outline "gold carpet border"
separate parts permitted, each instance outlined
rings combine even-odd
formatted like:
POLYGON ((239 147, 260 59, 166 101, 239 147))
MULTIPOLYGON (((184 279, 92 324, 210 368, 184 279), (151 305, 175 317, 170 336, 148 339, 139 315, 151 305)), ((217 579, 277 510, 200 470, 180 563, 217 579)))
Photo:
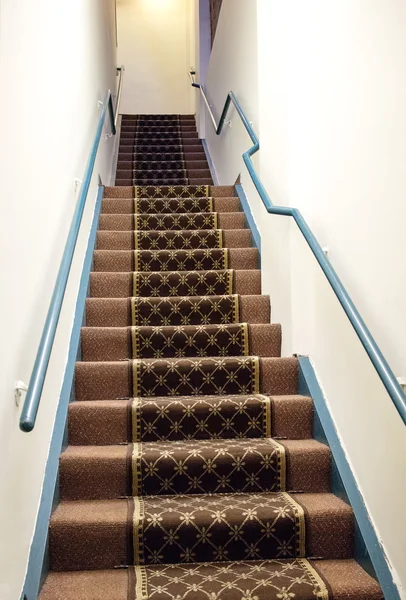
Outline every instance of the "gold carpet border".
POLYGON ((254 356, 253 355, 252 360, 253 366, 252 364, 253 371, 254 387, 253 394, 259 394, 260 392, 260 359, 258 356, 254 356))
POLYGON ((271 398, 267 396, 261 394, 259 395, 264 405, 264 410, 263 417, 264 419, 263 424, 265 437, 271 437, 271 398))
POLYGON ((239 323, 240 321, 240 296, 237 294, 232 294, 233 300, 233 313, 234 323, 239 323))
POLYGON ((242 341, 243 355, 245 356, 249 356, 250 352, 249 343, 249 328, 248 323, 241 323, 240 326, 241 326, 242 334, 242 341))
POLYGON ((313 592, 316 599, 318 600, 329 600, 329 593, 327 588, 323 580, 311 564, 307 559, 299 558, 301 559, 297 559, 299 564, 308 575, 314 586, 320 588, 317 590, 316 588, 313 592))
POLYGON ((286 492, 281 492, 284 497, 287 504, 292 508, 294 515, 296 519, 295 523, 296 537, 296 553, 298 558, 305 558, 305 519, 304 510, 301 505, 297 502, 286 492))
POLYGON ((234 269, 230 269, 226 270, 228 278, 228 295, 232 295, 233 294, 234 280, 234 269))
POLYGON ((133 396, 136 397, 140 396, 140 391, 141 383, 140 378, 141 380, 141 365, 142 361, 139 359, 133 359, 132 363, 133 375, 133 396))
POLYGON ((276 440, 270 437, 269 438, 275 446, 278 451, 278 474, 279 480, 278 480, 280 492, 286 492, 286 452, 285 447, 276 440))
POLYGON ((132 440, 135 444, 141 442, 141 398, 135 397, 132 402, 131 410, 132 432, 132 440))
POLYGON ((148 589, 148 583, 146 567, 144 566, 134 566, 135 574, 135 600, 148 600, 149 596, 148 589))
POLYGON ((142 489, 141 485, 142 483, 141 460, 142 452, 141 443, 133 443, 132 460, 132 494, 135 498, 142 494, 142 489))
POLYGON ((133 536, 134 558, 134 563, 137 565, 144 565, 143 538, 143 524, 145 513, 144 502, 142 498, 138 496, 133 498, 134 503, 133 526, 133 536))

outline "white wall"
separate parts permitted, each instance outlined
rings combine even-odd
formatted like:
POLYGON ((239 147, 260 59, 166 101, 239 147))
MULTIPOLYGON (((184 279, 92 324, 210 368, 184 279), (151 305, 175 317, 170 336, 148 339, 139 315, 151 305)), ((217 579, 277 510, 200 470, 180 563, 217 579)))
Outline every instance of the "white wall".
MULTIPOLYGON (((404 314, 406 287, 406 241, 404 224, 406 220, 406 111, 406 8, 402 0, 348 0, 338 3, 288 1, 258 0, 258 19, 261 174, 274 203, 294 206, 300 209, 322 245, 328 247, 330 259, 397 376, 406 376, 406 321, 404 314)), ((400 512, 406 490, 405 471, 406 442, 403 425, 353 332, 296 227, 290 224, 292 328, 292 351, 310 355, 325 393, 338 430, 374 523, 393 568, 395 577, 406 589, 406 527, 392 516, 400 512)), ((286 238, 279 246, 279 257, 283 261, 287 245, 286 238)), ((281 301, 276 288, 274 296, 281 301)))
POLYGON ((98 120, 97 100, 103 100, 107 89, 116 86, 115 64, 114 0, 72 0, 67 3, 24 0, 2 0, 0 23, 0 79, 3 92, 0 96, 0 113, 2 117, 0 194, 1 216, 0 254, 2 334, 0 340, 0 454, 1 458, 0 525, 0 599, 17 600, 22 588, 40 495, 44 470, 67 353, 82 256, 97 191, 97 175, 107 182, 110 173, 112 140, 102 140, 83 223, 83 229, 61 318, 35 429, 30 435, 19 431, 20 408, 14 406, 13 383, 18 379, 28 382, 76 200, 74 178, 82 178, 98 120))
MULTIPOLYGON (((232 89, 256 128, 258 127, 258 108, 257 31, 256 2, 246 2, 242 0, 224 0, 222 6, 205 82, 205 88, 215 116, 218 123, 228 92, 232 89)), ((216 136, 213 126, 206 125, 206 138, 209 150, 215 165, 220 184, 234 183, 241 171, 241 153, 247 149, 250 140, 234 108, 232 108, 227 119, 231 121, 231 127, 226 124, 221 137, 216 136)))
MULTIPOLYGON (((331 260, 397 376, 406 376, 406 320, 404 316, 406 285, 406 202, 406 111, 406 8, 402 0, 348 0, 338 3, 263 0, 247 3, 224 0, 205 87, 219 118, 228 89, 234 90, 262 143, 255 163, 274 204, 299 207, 322 245, 328 247, 331 260)), ((399 586, 406 587, 405 525, 393 516, 401 513, 406 490, 404 474, 406 445, 403 425, 325 279, 292 220, 267 214, 250 182, 240 155, 251 145, 236 116, 232 116, 232 127, 216 138, 208 125, 206 136, 221 184, 233 183, 239 171, 262 239, 263 292, 271 294, 273 320, 283 323, 284 353, 310 354, 343 445, 399 586)))
POLYGON ((127 114, 143 113, 148 114, 158 113, 195 114, 195 96, 190 86, 188 72, 195 59, 195 46, 193 21, 194 2, 187 0, 117 0, 118 34, 118 62, 126 65, 126 71, 120 113, 127 114))

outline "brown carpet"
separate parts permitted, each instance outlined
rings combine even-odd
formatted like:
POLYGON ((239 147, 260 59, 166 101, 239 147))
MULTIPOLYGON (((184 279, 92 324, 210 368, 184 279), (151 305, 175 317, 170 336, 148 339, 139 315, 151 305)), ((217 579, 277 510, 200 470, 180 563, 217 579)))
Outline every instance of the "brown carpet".
POLYGON ((81 358, 76 365, 75 400, 68 409, 68 447, 60 454, 59 503, 51 518, 49 534, 50 571, 41 593, 40 600, 315 600, 383 600, 379 585, 353 559, 354 518, 351 507, 331 493, 331 455, 329 447, 313 439, 313 399, 299 394, 298 359, 281 356, 282 331, 279 325, 270 323, 270 298, 262 294, 258 251, 254 248, 233 186, 213 186, 203 147, 197 135, 193 117, 177 115, 123 116, 115 187, 105 188, 86 308, 86 323, 81 332, 81 358))

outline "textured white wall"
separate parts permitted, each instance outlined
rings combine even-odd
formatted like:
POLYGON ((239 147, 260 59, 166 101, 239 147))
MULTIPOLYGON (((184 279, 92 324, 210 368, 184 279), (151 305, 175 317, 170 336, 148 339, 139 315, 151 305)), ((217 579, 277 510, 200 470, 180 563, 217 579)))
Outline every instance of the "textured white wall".
MULTIPOLYGON (((206 91, 214 113, 218 122, 228 92, 232 89, 256 128, 258 127, 257 32, 256 1, 247 3, 243 0, 224 0, 222 7, 205 82, 206 91)), ((215 165, 220 184, 233 183, 241 171, 241 154, 248 146, 250 140, 233 107, 227 118, 231 120, 231 126, 225 126, 221 137, 216 136, 214 129, 208 119, 206 126, 206 140, 215 165)))
MULTIPOLYGON (((348 0, 338 3, 262 0, 248 3, 224 0, 205 87, 218 119, 228 90, 233 89, 260 139, 261 148, 254 161, 274 204, 299 207, 321 243, 329 248, 329 257, 398 377, 406 375, 406 320, 404 316, 406 285, 406 202, 406 111, 406 8, 402 0, 348 0)), ((401 512, 406 490, 405 472, 406 438, 403 425, 336 299, 292 220, 266 214, 246 172, 241 155, 251 144, 237 117, 232 114, 230 129, 226 126, 221 138, 216 137, 206 117, 206 137, 221 184, 232 184, 240 172, 261 237, 263 291, 272 295, 272 320, 283 324, 283 352, 309 354, 329 404, 330 411, 399 587, 406 587, 405 525, 391 516, 401 512)))
MULTIPOLYGON (((260 103, 261 174, 274 203, 293 206, 300 209, 322 245, 329 248, 329 258, 397 376, 406 376, 406 321, 404 314, 406 287, 406 202, 406 111, 406 5, 400 0, 347 0, 337 3, 264 0, 258 0, 259 95, 260 103)), ((283 262, 288 248, 290 254, 292 351, 310 355, 327 398, 334 420, 375 526, 392 566, 395 580, 406 589, 406 528, 392 517, 401 509, 406 492, 405 464, 406 438, 401 421, 336 300, 295 226, 290 224, 290 241, 280 239, 273 249, 283 262)), ((273 299, 281 307, 283 303, 276 277, 273 299)))
POLYGON ((35 429, 30 435, 19 431, 20 410, 14 405, 13 388, 17 378, 28 383, 75 204, 74 178, 82 178, 99 117, 98 100, 103 100, 107 90, 116 86, 115 65, 114 0, 71 0, 67 4, 47 0, 2 0, 0 26, 0 79, 3 92, 0 96, 0 113, 2 117, 0 194, 1 212, 0 254, 2 334, 0 338, 0 482, 0 599, 17 600, 22 586, 39 502, 45 465, 67 353, 82 258, 97 191, 97 175, 107 182, 110 174, 112 141, 102 140, 83 222, 83 229, 63 309, 35 429))
POLYGON ((121 105, 122 114, 151 113, 163 114, 168 113, 195 114, 195 96, 190 88, 188 71, 195 59, 194 22, 194 3, 189 0, 117 0, 118 30, 118 62, 126 65, 126 72, 121 105))

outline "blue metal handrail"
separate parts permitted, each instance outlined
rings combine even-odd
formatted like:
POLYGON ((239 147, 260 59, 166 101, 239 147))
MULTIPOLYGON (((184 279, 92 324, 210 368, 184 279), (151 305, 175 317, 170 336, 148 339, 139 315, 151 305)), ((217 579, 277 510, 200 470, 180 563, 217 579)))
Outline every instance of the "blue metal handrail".
POLYGON ((195 73, 192 69, 189 73, 193 87, 199 88, 216 130, 216 134, 220 135, 224 125, 225 119, 231 103, 234 105, 254 145, 242 155, 243 159, 251 178, 268 213, 292 217, 295 221, 317 261, 329 282, 337 298, 346 314, 381 380, 404 423, 406 424, 406 397, 393 372, 375 340, 370 332, 337 274, 331 265, 312 231, 298 209, 273 205, 271 200, 254 168, 251 158, 260 148, 259 141, 244 112, 232 91, 228 93, 218 125, 217 124, 203 87, 194 81, 195 73))
MULTIPOLYGON (((28 387, 26 396, 20 419, 20 429, 25 432, 30 432, 34 427, 49 362, 71 266, 90 185, 98 149, 103 129, 105 118, 108 110, 111 125, 112 135, 116 135, 115 116, 111 91, 108 89, 99 119, 94 140, 86 167, 78 199, 71 224, 52 296, 28 387)), ((118 104, 115 110, 118 111, 118 104)))

